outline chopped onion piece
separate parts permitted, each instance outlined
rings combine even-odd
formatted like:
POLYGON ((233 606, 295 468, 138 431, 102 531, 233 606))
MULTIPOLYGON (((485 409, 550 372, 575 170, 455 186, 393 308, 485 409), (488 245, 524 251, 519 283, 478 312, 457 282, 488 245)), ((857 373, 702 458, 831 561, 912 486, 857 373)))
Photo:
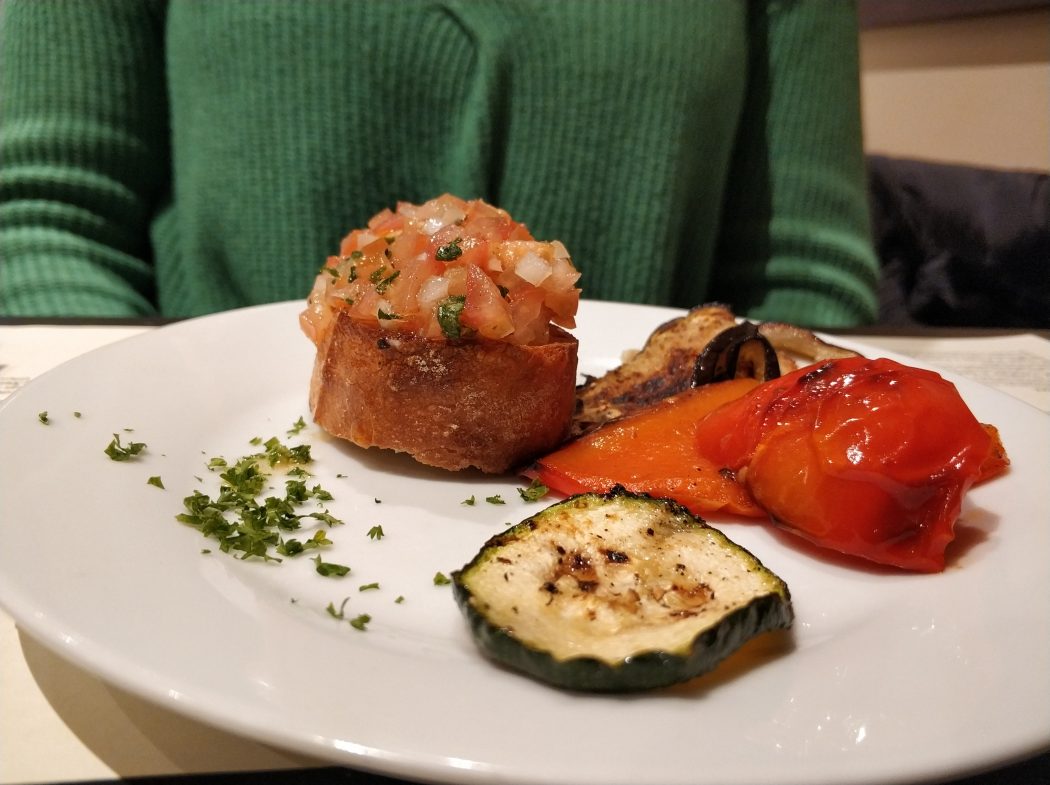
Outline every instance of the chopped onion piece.
POLYGON ((439 212, 433 215, 428 216, 421 226, 421 231, 428 236, 432 236, 442 229, 464 219, 467 216, 465 211, 450 204, 439 205, 439 212))
POLYGON ((519 259, 514 269, 516 275, 534 286, 538 286, 552 274, 551 264, 534 252, 528 252, 519 259))
POLYGON ((417 296, 417 303, 421 310, 429 310, 438 302, 446 298, 449 293, 449 279, 443 275, 441 276, 431 276, 424 281, 417 296))
POLYGON ((435 216, 427 219, 421 226, 421 231, 428 236, 432 236, 445 225, 441 220, 441 219, 435 216))
POLYGON ((553 265, 552 276, 547 281, 545 288, 555 291, 566 290, 571 289, 581 275, 575 268, 567 258, 556 257, 553 265))

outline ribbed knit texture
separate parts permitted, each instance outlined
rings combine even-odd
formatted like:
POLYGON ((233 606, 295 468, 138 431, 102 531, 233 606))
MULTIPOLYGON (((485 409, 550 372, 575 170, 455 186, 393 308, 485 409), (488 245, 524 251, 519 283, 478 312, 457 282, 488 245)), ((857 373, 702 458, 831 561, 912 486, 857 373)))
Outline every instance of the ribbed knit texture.
POLYGON ((843 0, 546 2, 478 0, 351 2, 320 0, 4 0, 0 28, 0 312, 8 314, 193 315, 263 302, 304 297, 319 266, 345 233, 399 200, 420 202, 445 192, 487 199, 526 223, 539 239, 563 239, 581 271, 585 298, 691 306, 716 299, 750 315, 816 325, 850 324, 874 318, 876 265, 869 241, 859 125, 856 32, 853 8, 843 0))

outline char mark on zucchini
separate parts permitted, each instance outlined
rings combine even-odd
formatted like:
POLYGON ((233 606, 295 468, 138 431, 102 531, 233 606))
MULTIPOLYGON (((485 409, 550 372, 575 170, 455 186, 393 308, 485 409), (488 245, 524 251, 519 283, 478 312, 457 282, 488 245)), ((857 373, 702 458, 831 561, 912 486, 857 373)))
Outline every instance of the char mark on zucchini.
POLYGON ((788 586, 750 553, 672 501, 628 492, 619 486, 606 494, 582 494, 557 503, 489 540, 473 560, 452 575, 455 597, 481 650, 497 662, 555 686, 582 691, 635 691, 670 686, 708 672, 755 635, 791 626, 793 615, 788 586))

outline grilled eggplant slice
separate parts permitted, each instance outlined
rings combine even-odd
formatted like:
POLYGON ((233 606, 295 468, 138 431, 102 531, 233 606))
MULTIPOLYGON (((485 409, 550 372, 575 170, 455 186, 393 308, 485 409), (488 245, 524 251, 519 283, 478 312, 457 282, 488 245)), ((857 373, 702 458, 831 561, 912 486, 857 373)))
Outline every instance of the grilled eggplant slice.
POLYGON ((690 386, 698 353, 718 334, 734 326, 737 322, 732 312, 724 306, 711 304, 695 308, 686 315, 662 324, 649 336, 641 350, 633 354, 618 367, 599 377, 588 378, 577 390, 576 406, 571 435, 575 437, 592 430, 604 423, 645 408, 665 398, 683 391, 690 386))
MULTIPOLYGON (((590 377, 576 389, 576 405, 571 431, 574 438, 595 429, 603 424, 648 407, 665 398, 712 379, 697 368, 698 358, 710 344, 719 342, 720 336, 738 326, 738 319, 728 307, 718 304, 706 304, 660 326, 650 335, 641 349, 627 358, 621 365, 599 377, 590 377)), ((781 323, 764 322, 757 325, 757 332, 775 351, 778 371, 785 374, 803 365, 836 357, 856 356, 856 352, 826 343, 809 330, 781 323)), ((731 376, 752 375, 760 380, 773 375, 768 358, 763 356, 760 361, 738 363, 731 376)), ((718 356, 722 350, 716 347, 707 354, 718 356)), ((758 345, 752 342, 748 354, 758 345)))
POLYGON ((476 643, 491 659, 555 686, 584 691, 634 691, 657 688, 685 681, 709 671, 753 636, 792 625, 793 615, 788 586, 749 553, 672 501, 628 492, 619 486, 606 494, 581 494, 559 502, 489 540, 474 559, 452 575, 456 601, 469 623, 476 643))

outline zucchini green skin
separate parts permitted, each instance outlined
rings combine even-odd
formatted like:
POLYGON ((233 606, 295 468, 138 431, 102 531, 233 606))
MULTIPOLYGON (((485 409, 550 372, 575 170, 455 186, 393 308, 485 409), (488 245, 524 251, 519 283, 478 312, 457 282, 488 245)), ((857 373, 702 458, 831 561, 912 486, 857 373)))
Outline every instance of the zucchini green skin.
POLYGON ((631 692, 671 686, 710 671, 748 640, 764 632, 790 627, 794 617, 787 585, 748 552, 674 502, 625 491, 618 487, 606 494, 580 494, 553 505, 489 540, 471 562, 452 574, 454 595, 477 645, 490 659, 557 687, 590 692, 631 692), (588 522, 579 532, 582 550, 604 545, 631 527, 643 546, 653 542, 654 553, 618 553, 601 568, 606 571, 584 593, 560 590, 552 579, 581 583, 562 562, 573 554, 558 556, 543 552, 554 542, 566 542, 567 535, 557 527, 575 527, 575 516, 584 516, 588 522), (669 611, 650 600, 648 617, 636 625, 644 628, 645 644, 635 649, 634 611, 624 611, 622 592, 603 595, 605 583, 635 587, 634 595, 667 596, 668 576, 658 566, 677 560, 691 564, 673 577, 673 583, 695 607, 669 611), (601 615, 625 619, 625 626, 603 638, 601 632, 591 640, 582 617, 594 617, 595 602, 601 615), (731 592, 727 587, 730 580, 748 583, 741 596, 710 612, 701 606, 731 592), (723 573, 727 577, 713 589, 694 574, 701 563, 712 565, 703 578, 716 582, 723 573), (637 564, 657 562, 656 577, 639 578, 639 572, 654 572, 637 564), (516 563, 503 554, 524 554, 528 564, 516 563), (661 563, 661 546, 678 549, 661 563), (594 521, 614 526, 596 532, 594 521), (586 603, 591 610, 581 616, 579 603, 586 603), (527 601, 533 591, 544 600, 527 601), (574 639, 568 647, 557 636, 574 639), (498 572, 508 587, 504 596, 498 572), (638 535, 639 525, 651 540, 638 535), (693 551, 684 559, 683 546, 693 551), (710 595, 699 596, 699 586, 710 595))

